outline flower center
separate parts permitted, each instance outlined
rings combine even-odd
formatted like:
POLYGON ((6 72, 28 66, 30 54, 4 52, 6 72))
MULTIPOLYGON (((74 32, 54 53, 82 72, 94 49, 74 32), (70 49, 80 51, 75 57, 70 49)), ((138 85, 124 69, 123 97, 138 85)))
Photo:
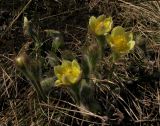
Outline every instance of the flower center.
POLYGON ((126 39, 122 36, 116 36, 118 37, 114 38, 114 44, 117 51, 123 51, 127 49, 127 44, 126 39))

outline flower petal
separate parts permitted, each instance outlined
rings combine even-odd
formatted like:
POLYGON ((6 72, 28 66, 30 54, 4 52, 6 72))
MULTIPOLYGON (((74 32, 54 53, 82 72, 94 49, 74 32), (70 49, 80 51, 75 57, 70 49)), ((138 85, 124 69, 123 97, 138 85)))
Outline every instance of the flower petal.
POLYGON ((68 67, 71 66, 71 62, 67 60, 63 60, 62 62, 62 66, 68 67))
POLYGON ((70 84, 74 84, 78 81, 78 77, 77 76, 69 75, 67 77, 68 82, 72 83, 70 84))
POLYGON ((97 24, 98 24, 103 21, 105 20, 106 16, 104 15, 100 15, 97 19, 97 24))
POLYGON ((64 72, 64 73, 68 71, 68 69, 71 69, 72 65, 72 63, 71 62, 67 60, 63 60, 62 63, 62 65, 61 65, 64 72))
POLYGON ((125 38, 125 31, 123 27, 119 26, 115 27, 114 27, 111 33, 111 37, 116 38, 114 37, 120 36, 124 36, 125 38))
POLYGON ((133 40, 133 33, 131 32, 126 32, 125 35, 126 33, 126 38, 128 42, 132 40, 133 40))
POLYGON ((61 79, 62 78, 63 70, 61 66, 59 65, 54 67, 54 72, 58 79, 61 79))
POLYGON ((133 49, 135 45, 135 41, 129 41, 128 45, 129 43, 129 50, 132 50, 133 49))
POLYGON ((64 85, 69 85, 70 83, 69 79, 68 81, 68 76, 69 76, 71 75, 64 74, 62 77, 62 81, 64 85))
POLYGON ((108 33, 111 29, 112 25, 112 18, 111 17, 107 18, 106 19, 105 15, 102 15, 98 17, 97 20, 95 28, 95 33, 98 35, 104 35, 108 33))
POLYGON ((73 60, 72 63, 72 69, 76 69, 80 70, 80 67, 77 61, 75 60, 73 60))
POLYGON ((112 28, 113 23, 112 18, 113 17, 109 17, 104 20, 105 33, 110 32, 112 28))
POLYGON ((62 82, 60 80, 56 80, 55 83, 56 86, 58 86, 62 85, 62 82))
POLYGON ((107 34, 106 37, 107 43, 112 47, 113 45, 114 47, 113 42, 112 38, 110 34, 107 34))

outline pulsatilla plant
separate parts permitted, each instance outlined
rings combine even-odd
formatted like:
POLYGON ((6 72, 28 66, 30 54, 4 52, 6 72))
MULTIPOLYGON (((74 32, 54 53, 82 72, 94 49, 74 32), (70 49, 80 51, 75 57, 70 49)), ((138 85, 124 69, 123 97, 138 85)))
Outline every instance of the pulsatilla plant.
POLYGON ((104 52, 104 48, 106 44, 107 43, 110 47, 112 51, 113 60, 116 61, 122 54, 126 54, 130 52, 134 47, 135 45, 135 41, 133 39, 133 33, 131 32, 126 32, 124 28, 121 26, 117 26, 112 29, 113 25, 113 22, 111 17, 110 16, 107 18, 103 15, 102 15, 97 18, 93 16, 90 17, 89 22, 89 29, 90 29, 92 34, 95 35, 96 39, 97 39, 97 43, 99 44, 101 52, 100 50, 101 57, 104 52), (111 34, 110 32, 111 30, 111 34))
MULTIPOLYGON (((109 45, 111 49, 112 53, 111 55, 118 55, 118 57, 113 56, 115 61, 123 54, 127 53, 134 48, 135 42, 133 39, 133 34, 130 32, 126 32, 124 28, 120 26, 115 26, 112 31, 113 24, 112 17, 107 17, 104 15, 102 15, 97 18, 93 16, 89 19, 89 29, 96 39, 96 42, 90 44, 83 53, 81 63, 77 63, 76 57, 71 60, 64 59, 57 56, 57 52, 64 43, 60 32, 54 30, 48 29, 50 30, 45 30, 48 36, 53 38, 52 47, 49 53, 48 58, 50 64, 54 69, 54 74, 46 81, 43 80, 43 83, 37 79, 37 75, 34 74, 37 68, 42 69, 43 67, 31 67, 29 68, 27 63, 25 63, 25 59, 22 57, 17 57, 16 62, 17 66, 21 69, 22 73, 32 82, 33 86, 37 92, 44 100, 47 98, 44 93, 44 85, 51 85, 61 87, 66 87, 69 89, 70 93, 75 99, 74 100, 78 106, 82 106, 88 110, 95 113, 101 113, 102 111, 101 107, 97 100, 95 99, 94 94, 95 96, 94 89, 94 83, 90 77, 96 77, 96 73, 100 70, 97 70, 97 64, 103 59, 105 46, 109 45), (56 77, 56 80, 52 79, 56 77), (35 70, 33 72, 32 68, 35 70), (60 62, 58 62, 61 61, 61 65, 60 62)), ((26 17, 24 19, 24 33, 28 35, 32 38, 35 43, 36 53, 36 57, 35 55, 36 60, 41 58, 41 52, 40 48, 42 44, 38 35, 34 31, 30 25, 30 23, 26 17), (37 52, 39 56, 37 59, 37 52)), ((41 78, 43 77, 39 77, 39 79, 41 78)))

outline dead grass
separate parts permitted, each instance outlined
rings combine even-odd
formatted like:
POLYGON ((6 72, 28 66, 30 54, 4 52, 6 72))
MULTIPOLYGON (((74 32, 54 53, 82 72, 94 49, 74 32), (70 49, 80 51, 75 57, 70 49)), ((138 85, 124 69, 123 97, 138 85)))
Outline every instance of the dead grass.
MULTIPOLYGON (((0 125, 4 126, 11 125, 19 126, 28 125, 34 126, 49 125, 54 126, 65 125, 69 126, 78 125, 83 126, 91 124, 96 126, 101 125, 118 125, 119 122, 122 125, 160 125, 160 52, 160 6, 160 2, 157 0, 148 1, 136 0, 129 1, 121 0, 91 0, 90 3, 70 0, 66 3, 65 0, 57 1, 48 0, 43 2, 35 3, 32 1, 26 10, 23 10, 27 3, 9 0, 8 3, 2 0, 0 9, 1 13, 7 8, 9 9, 9 14, 3 21, 0 27, 6 25, 6 29, 1 29, 0 52, 0 125), (64 35, 66 47, 73 51, 80 59, 81 55, 81 51, 80 48, 84 45, 86 38, 88 41, 87 27, 89 16, 94 15, 104 14, 113 16, 115 26, 122 24, 122 25, 135 33, 136 47, 132 53, 124 57, 115 65, 116 67, 111 74, 113 76, 109 76, 109 71, 112 71, 112 66, 109 61, 108 50, 106 50, 106 56, 100 65, 103 77, 99 78, 91 78, 95 80, 96 92, 96 96, 103 107, 104 112, 108 117, 101 115, 96 115, 92 113, 86 113, 90 115, 90 118, 85 118, 81 115, 79 110, 65 90, 54 88, 48 93, 48 99, 46 103, 43 102, 38 99, 35 92, 29 83, 29 81, 24 78, 15 67, 14 60, 22 46, 29 41, 23 36, 22 29, 22 20, 21 9, 25 13, 29 13, 32 18, 35 13, 39 20, 39 30, 42 31, 48 28, 53 28, 61 31, 64 35), (112 85, 116 86, 113 91, 112 85)), ((4 15, 2 14, 0 18, 4 15)))

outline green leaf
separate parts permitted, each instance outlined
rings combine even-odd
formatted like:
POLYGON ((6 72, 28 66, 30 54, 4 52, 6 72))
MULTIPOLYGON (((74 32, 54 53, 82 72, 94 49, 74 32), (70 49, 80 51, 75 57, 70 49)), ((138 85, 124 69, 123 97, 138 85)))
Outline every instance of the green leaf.
POLYGON ((47 36, 52 37, 52 46, 51 51, 53 51, 55 53, 58 49, 64 45, 64 42, 62 34, 58 31, 51 29, 47 30, 44 31, 47 33, 47 36))
POLYGON ((55 52, 59 49, 63 42, 62 38, 60 37, 55 37, 52 42, 52 46, 51 51, 55 52))
POLYGON ((58 65, 59 62, 57 57, 55 53, 51 52, 52 53, 49 53, 47 57, 48 59, 49 64, 54 67, 54 66, 58 65))

